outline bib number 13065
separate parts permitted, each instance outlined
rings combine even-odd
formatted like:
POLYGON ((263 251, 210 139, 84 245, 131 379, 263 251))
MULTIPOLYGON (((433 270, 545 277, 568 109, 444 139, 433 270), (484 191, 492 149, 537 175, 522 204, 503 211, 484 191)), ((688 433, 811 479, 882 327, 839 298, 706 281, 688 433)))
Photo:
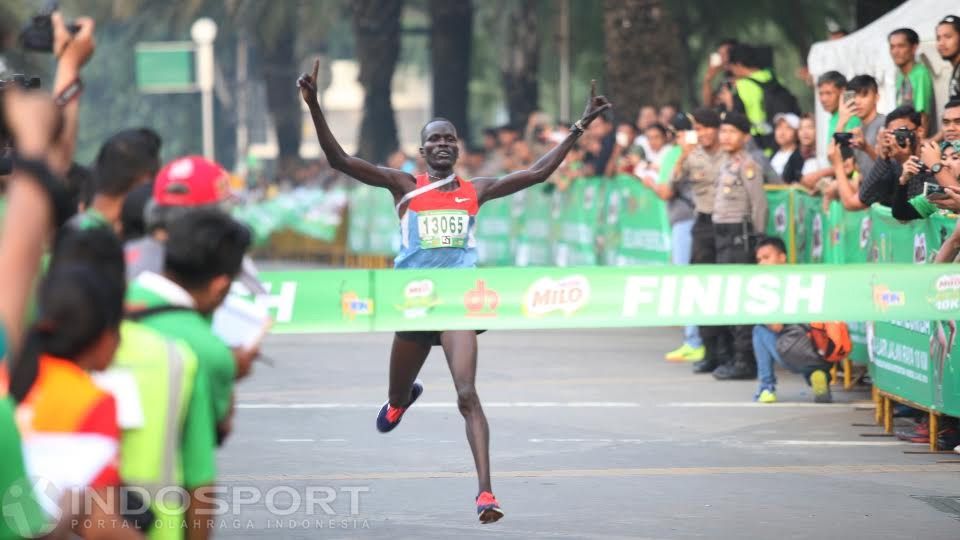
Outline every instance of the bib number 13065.
POLYGON ((465 211, 446 210, 442 211, 428 211, 419 213, 417 217, 420 240, 420 248, 429 249, 444 247, 464 247, 467 235, 469 223, 469 214, 465 211))

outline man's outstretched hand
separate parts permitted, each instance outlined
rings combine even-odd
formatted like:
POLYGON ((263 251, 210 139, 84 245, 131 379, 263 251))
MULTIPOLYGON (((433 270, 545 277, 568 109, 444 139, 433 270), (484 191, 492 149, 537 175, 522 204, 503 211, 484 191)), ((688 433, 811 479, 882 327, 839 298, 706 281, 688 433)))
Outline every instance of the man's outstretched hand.
POLYGON ((309 105, 317 102, 317 80, 319 68, 319 58, 314 63, 312 74, 302 73, 297 82, 303 100, 309 105))
POLYGON ((613 106, 605 96, 596 96, 596 82, 592 79, 590 96, 583 115, 580 121, 584 127, 588 126, 596 117, 613 106))

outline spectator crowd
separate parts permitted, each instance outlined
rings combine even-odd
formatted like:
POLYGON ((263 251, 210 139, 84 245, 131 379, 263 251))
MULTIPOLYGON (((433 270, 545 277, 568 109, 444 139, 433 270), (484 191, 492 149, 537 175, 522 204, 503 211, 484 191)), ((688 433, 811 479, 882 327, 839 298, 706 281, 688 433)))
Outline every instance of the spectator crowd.
MULTIPOLYGON (((4 87, 2 133, 16 147, 5 180, 6 209, 0 239, 0 356, 6 357, 0 377, 0 441, 5 459, 0 466, 0 493, 27 479, 22 449, 57 458, 34 461, 37 471, 59 479, 62 492, 22 496, 15 519, 0 520, 0 539, 42 534, 52 537, 137 538, 142 536, 204 538, 210 536, 217 449, 233 434, 234 383, 250 374, 260 346, 235 344, 211 322, 237 280, 253 293, 260 287, 248 256, 251 233, 224 210, 230 202, 229 174, 218 164, 193 155, 161 164, 162 139, 149 128, 124 129, 105 141, 90 168, 73 162, 79 111, 80 72, 95 50, 93 20, 80 18, 74 35, 56 13, 52 19, 58 61, 52 94, 23 90, 18 82, 4 87), (148 502, 138 506, 110 493, 134 487, 148 502), (170 484, 180 487, 173 501, 158 496, 170 484), (91 496, 103 504, 74 504, 91 496)), ((948 16, 936 28, 938 53, 953 66, 948 102, 935 111, 931 74, 917 58, 918 33, 905 27, 889 34, 889 52, 897 67, 896 108, 882 115, 877 109, 880 91, 874 77, 826 72, 815 81, 819 104, 830 117, 826 132, 827 160, 818 159, 815 121, 777 80, 768 50, 727 39, 713 52, 702 86, 702 104, 685 114, 677 104, 635 104, 636 120, 615 122, 604 115, 593 122, 546 187, 563 191, 580 178, 630 175, 668 205, 674 264, 785 264, 784 241, 766 236, 767 203, 763 185, 795 184, 851 210, 885 204, 899 220, 923 219, 942 211, 960 212, 960 17, 948 16)), ((666 357, 721 380, 759 378, 757 401, 776 402, 775 363, 804 375, 817 402, 830 402, 827 359, 810 336, 812 325, 685 327, 681 346, 666 357)), ((481 146, 462 148, 458 173, 467 178, 495 176, 524 168, 567 136, 566 124, 534 112, 525 125, 484 130, 481 146)), ((338 181, 321 162, 294 173, 291 182, 326 185, 338 181)), ((424 164, 397 151, 385 165, 409 171, 423 170, 424 164)), ((960 249, 960 233, 955 233, 940 252, 938 262, 952 262, 960 249)), ((926 428, 922 423, 904 437, 917 440, 926 428)))

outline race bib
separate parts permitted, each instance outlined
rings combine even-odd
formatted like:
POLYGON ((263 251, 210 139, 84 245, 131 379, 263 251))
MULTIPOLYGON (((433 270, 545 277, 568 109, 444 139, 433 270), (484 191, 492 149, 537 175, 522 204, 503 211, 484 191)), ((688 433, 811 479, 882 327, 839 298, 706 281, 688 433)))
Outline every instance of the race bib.
POLYGON ((420 211, 417 216, 421 249, 432 249, 444 247, 461 248, 465 246, 469 223, 469 213, 463 210, 420 211))

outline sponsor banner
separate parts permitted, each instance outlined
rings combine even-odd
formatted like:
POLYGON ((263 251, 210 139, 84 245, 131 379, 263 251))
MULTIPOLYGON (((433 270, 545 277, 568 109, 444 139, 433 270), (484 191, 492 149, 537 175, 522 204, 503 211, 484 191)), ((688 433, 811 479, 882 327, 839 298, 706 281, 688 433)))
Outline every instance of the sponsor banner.
POLYGON ((277 332, 329 332, 464 329, 524 329, 581 328, 806 322, 818 320, 931 320, 956 311, 952 308, 960 290, 960 273, 946 265, 790 265, 770 267, 727 265, 672 267, 640 267, 518 268, 264 272, 262 277, 272 293, 257 300, 274 309, 277 332))
POLYGON ((619 266, 650 264, 667 264, 671 262, 671 230, 667 214, 667 208, 663 201, 634 177, 623 175, 614 179, 609 185, 603 219, 605 264, 619 266))

